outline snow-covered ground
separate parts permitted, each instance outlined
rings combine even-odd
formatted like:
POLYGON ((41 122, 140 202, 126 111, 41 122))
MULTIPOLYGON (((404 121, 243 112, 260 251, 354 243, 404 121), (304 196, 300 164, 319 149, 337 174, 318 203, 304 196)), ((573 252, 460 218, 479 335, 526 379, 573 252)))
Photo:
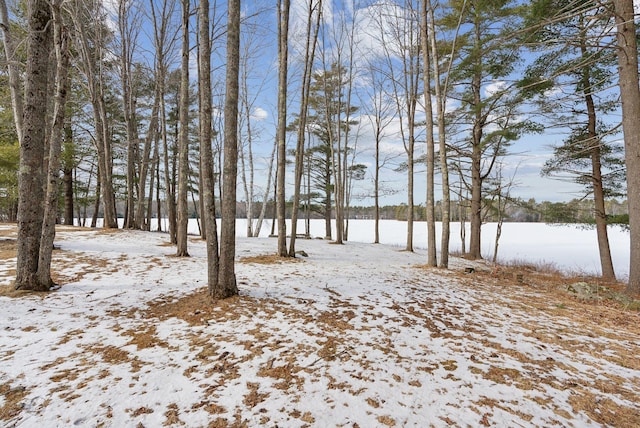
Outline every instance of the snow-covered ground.
MULTIPOLYGON (((513 262, 548 265, 568 273, 597 274, 601 273, 596 230, 582 225, 552 225, 541 223, 504 223, 499 241, 498 260, 504 263, 513 262)), ((623 279, 628 278, 629 266, 629 233, 618 227, 610 227, 608 231, 613 262, 618 278, 623 279)), ((405 248, 407 237, 407 222, 391 220, 380 220, 380 243, 405 248)), ((374 220, 349 220, 349 241, 368 243, 374 242, 374 220)), ((482 225, 482 254, 488 261, 493 258, 497 226, 495 222, 482 225)), ((426 222, 414 222, 414 248, 426 250, 427 244, 426 222)), ((452 252, 461 250, 460 223, 451 223, 450 248, 452 252)), ((310 235, 316 237, 325 237, 325 220, 312 220, 310 224, 310 235)), ((237 220, 237 236, 246 236, 246 220, 237 220)), ((261 236, 268 236, 271 229, 271 221, 266 221, 261 231, 261 236)), ((189 220, 190 233, 199 234, 197 220, 189 220)), ((436 223, 437 245, 440 249, 441 223, 436 223)), ((466 228, 466 239, 468 248, 470 232, 468 222, 466 228)), ((304 221, 298 223, 298 231, 304 232, 304 221)), ((335 238, 335 222, 332 231, 335 238)))
MULTIPOLYGON (((504 223, 499 241, 498 258, 499 263, 525 263, 550 266, 569 274, 577 274, 599 275, 601 271, 596 232, 594 227, 582 225, 556 225, 541 223, 504 223)), ((630 245, 628 232, 617 226, 613 226, 608 229, 611 254, 617 277, 622 280, 628 278, 630 245)), ((380 220, 380 243, 405 248, 407 239, 407 223, 403 221, 389 220, 380 220)), ((374 220, 349 220, 349 240, 353 242, 370 243, 374 241, 374 220)), ((488 260, 492 260, 495 248, 497 223, 487 223, 482 225, 482 255, 488 260)), ((426 222, 415 222, 413 237, 414 249, 426 249, 427 244, 426 222)), ((450 252, 461 251, 460 223, 451 223, 450 244, 450 252)), ((315 237, 325 237, 325 220, 310 220, 310 236, 315 237)), ((238 237, 246 236, 246 220, 238 218, 236 230, 238 237)), ((200 235, 197 219, 189 219, 189 234, 200 235)), ((259 236, 268 237, 271 232, 271 220, 265 220, 259 236)), ((437 247, 440 248, 441 224, 436 223, 437 247)), ((467 248, 469 244, 470 226, 467 222, 465 229, 467 248)), ((299 220, 298 231, 304 233, 304 220, 299 220)), ((162 230, 168 230, 166 218, 162 223, 162 230)), ((152 221, 152 230, 157 230, 157 220, 152 221)), ((335 237, 335 221, 332 225, 332 236, 335 237)), ((287 220, 287 226, 290 231, 290 221, 287 220)), ((100 219, 97 226, 101 226, 100 219)))
MULTIPOLYGON (((273 238, 238 239, 236 268, 241 296, 213 304, 201 292, 206 282, 205 244, 194 237, 189 241, 190 258, 176 258, 165 234, 60 228, 53 270, 63 287, 53 293, 0 298, 0 422, 6 426, 32 427, 241 426, 257 427, 496 426, 636 426, 640 425, 640 341, 637 312, 578 302, 525 281, 461 273, 471 262, 453 258, 450 271, 423 268, 425 252, 407 253, 397 247, 351 242, 340 247, 321 240, 298 240, 298 248, 309 256, 285 262, 262 256, 275 253, 276 242, 273 238)), ((0 259, 0 286, 10 284, 15 258, 0 259)), ((0 237, 15 237, 14 226, 0 224, 0 237)))

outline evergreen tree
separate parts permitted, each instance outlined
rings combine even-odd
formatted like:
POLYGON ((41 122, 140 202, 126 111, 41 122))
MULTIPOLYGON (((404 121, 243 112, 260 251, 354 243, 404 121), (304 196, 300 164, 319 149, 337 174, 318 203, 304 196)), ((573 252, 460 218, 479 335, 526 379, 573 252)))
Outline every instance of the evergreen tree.
MULTIPOLYGON (((337 183, 337 179, 341 181, 343 176, 336 174, 336 162, 346 156, 350 149, 348 145, 338 139, 348 135, 348 130, 358 122, 352 120, 346 121, 344 116, 357 112, 359 107, 347 105, 343 91, 348 83, 346 77, 346 69, 338 64, 333 62, 328 70, 320 71, 313 74, 309 94, 309 104, 310 112, 306 122, 310 132, 318 139, 318 144, 308 149, 310 156, 316 190, 324 195, 323 202, 326 231, 326 238, 331 239, 332 194, 337 184, 345 186, 343 182, 337 183), (340 151, 340 157, 335 155, 340 151)), ((337 197, 336 204, 343 204, 341 208, 344 208, 344 201, 337 197)))
POLYGON ((568 0, 538 0, 532 4, 528 25, 538 29, 533 39, 543 52, 527 70, 522 83, 525 93, 537 92, 537 110, 543 113, 549 126, 566 130, 569 135, 560 145, 555 147, 553 158, 547 161, 542 171, 543 175, 566 177, 585 186, 586 193, 592 195, 600 255, 602 274, 606 279, 615 279, 608 238, 605 198, 619 195, 624 170, 621 155, 621 147, 607 139, 617 124, 607 123, 602 119, 616 109, 617 97, 608 90, 613 84, 615 57, 615 51, 604 47, 611 44, 613 36, 609 30, 610 20, 606 12, 606 8, 596 1, 588 1, 577 4, 568 0))
POLYGON ((471 195, 471 235, 468 255, 473 259, 481 258, 481 233, 484 186, 499 158, 506 155, 508 146, 525 132, 535 130, 534 124, 521 116, 521 108, 524 100, 515 89, 515 74, 520 63, 520 40, 511 33, 520 25, 524 7, 514 0, 453 0, 450 12, 443 19, 444 27, 452 30, 460 26, 459 44, 456 50, 457 61, 449 79, 456 90, 450 96, 458 100, 459 106, 453 114, 454 125, 459 128, 457 141, 450 141, 456 154, 467 161, 467 166, 459 171, 471 195), (469 176, 462 170, 470 170, 469 176))

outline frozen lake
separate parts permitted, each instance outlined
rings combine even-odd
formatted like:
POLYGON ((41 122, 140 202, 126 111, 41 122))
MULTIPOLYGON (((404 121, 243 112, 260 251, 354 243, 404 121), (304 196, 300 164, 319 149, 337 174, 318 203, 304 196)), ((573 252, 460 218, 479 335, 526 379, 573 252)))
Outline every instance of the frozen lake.
MULTIPOLYGON (((549 225, 542 223, 504 223, 499 244, 498 258, 500 262, 516 261, 535 264, 548 264, 568 273, 600 274, 600 266, 595 228, 566 225, 549 225)), ((610 245, 615 271, 618 278, 623 280, 628 277, 629 267, 629 233, 617 227, 610 227, 609 232, 610 245)), ((404 248, 406 244, 406 222, 391 220, 380 220, 380 243, 404 248)), ((374 241, 374 220, 349 220, 349 241, 369 243, 374 241)), ((496 223, 487 223, 482 226, 482 253, 487 260, 492 258, 495 239, 496 223)), ((414 227, 414 249, 421 250, 426 248, 426 222, 415 222, 414 227)), ((461 249, 460 223, 451 223, 450 251, 455 252, 461 249)), ((324 220, 311 220, 311 237, 324 237, 324 220)), ((238 219, 236 231, 238 237, 246 236, 246 220, 238 219)), ((271 230, 271 219, 263 223, 260 237, 267 237, 271 230)), ((189 223, 189 233, 199 234, 197 221, 192 218, 189 223)), ((441 225, 437 223, 437 242, 439 246, 441 225)), ((298 232, 304 232, 304 221, 299 221, 298 232)), ((155 219, 152 223, 152 229, 157 225, 155 219)), ((467 223, 467 247, 469 237, 467 223)), ((333 234, 335 238, 335 223, 333 234)))

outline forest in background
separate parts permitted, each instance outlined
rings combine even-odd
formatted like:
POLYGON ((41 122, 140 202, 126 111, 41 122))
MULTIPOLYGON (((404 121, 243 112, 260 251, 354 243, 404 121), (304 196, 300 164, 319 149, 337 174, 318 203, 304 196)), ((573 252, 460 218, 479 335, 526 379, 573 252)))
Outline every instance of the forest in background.
MULTIPOLYGON (((6 216, 21 219, 16 287, 49 288, 48 249, 56 218, 71 222, 84 209, 103 216, 106 228, 118 227, 117 216, 124 216, 124 228, 149 229, 154 214, 169 217, 169 236, 179 256, 188 256, 186 226, 191 204, 204 220, 203 237, 212 236, 210 283, 223 284, 228 293, 234 294, 233 253, 238 201, 244 201, 251 236, 258 233, 270 200, 275 202, 279 233, 277 254, 294 257, 297 221, 285 232, 288 204, 291 218, 310 218, 312 212, 343 224, 363 197, 374 200, 373 219, 380 219, 385 196, 400 192, 407 201, 395 209, 394 216, 407 221, 406 250, 413 251, 413 221, 425 219, 428 225, 428 265, 448 267, 448 222, 467 217, 470 227, 469 259, 480 258, 481 225, 490 219, 501 223, 517 213, 515 191, 519 183, 515 159, 520 141, 532 135, 561 135, 540 173, 583 185, 583 198, 565 203, 538 204, 542 221, 593 222, 597 227, 603 277, 615 278, 608 248, 607 225, 619 211, 608 212, 614 198, 628 198, 629 213, 636 213, 636 195, 626 193, 638 174, 624 174, 634 170, 633 106, 638 78, 633 1, 538 0, 533 2, 472 0, 335 2, 318 0, 245 3, 178 0, 56 0, 0 1, 3 39, 0 104, 0 201, 6 216), (388 173, 404 174, 406 184, 389 187, 388 173), (442 221, 441 254, 436 254, 435 221, 442 221), (417 179, 427 188, 423 207, 416 194, 417 179), (220 242, 214 220, 217 216, 223 219, 220 242)), ((342 244, 346 230, 338 226, 333 239, 342 244)), ((526 217, 526 202, 520 202, 519 212, 526 217)), ((630 218, 633 257, 634 223, 630 218)))

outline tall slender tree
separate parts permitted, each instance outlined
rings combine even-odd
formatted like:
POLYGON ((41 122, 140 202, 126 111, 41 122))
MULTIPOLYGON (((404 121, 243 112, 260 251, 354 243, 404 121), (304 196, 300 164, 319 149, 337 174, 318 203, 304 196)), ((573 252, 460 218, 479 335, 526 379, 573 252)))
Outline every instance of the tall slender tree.
POLYGON ((97 0, 73 0, 66 4, 76 32, 72 38, 79 56, 78 67, 84 77, 92 108, 95 145, 99 164, 98 168, 103 209, 104 228, 117 228, 115 196, 113 184, 113 162, 112 129, 111 122, 108 114, 107 97, 107 79, 106 46, 110 36, 102 18, 105 13, 101 2, 97 0), (95 19, 97 14, 102 19, 95 19))
POLYGON ((387 94, 385 86, 386 78, 380 71, 379 59, 373 58, 369 58, 368 71, 368 77, 370 85, 370 92, 365 95, 366 99, 362 103, 372 126, 374 137, 374 169, 373 174, 374 224, 374 243, 380 243, 380 200, 384 190, 382 183, 382 170, 385 166, 392 158, 392 156, 384 156, 382 145, 386 136, 386 130, 392 122, 394 117, 391 113, 394 107, 387 94))
POLYGON ((137 228, 141 225, 136 224, 136 200, 135 195, 137 174, 136 170, 138 147, 138 135, 136 111, 136 93, 134 77, 134 54, 138 48, 138 36, 140 29, 140 24, 137 11, 131 0, 118 0, 117 41, 119 45, 120 75, 120 80, 122 91, 122 108, 125 124, 127 152, 126 182, 127 194, 127 208, 124 223, 124 228, 137 228))
POLYGON ((44 169, 46 116, 49 58, 52 28, 50 24, 52 15, 50 4, 47 0, 29 0, 27 4, 28 24, 27 55, 27 65, 25 79, 25 90, 23 128, 23 138, 20 149, 18 221, 17 260, 15 289, 45 291, 49 289, 49 281, 42 283, 37 276, 44 211, 44 169))
POLYGON ((638 68, 638 51, 633 0, 613 0, 615 14, 618 48, 618 60, 619 82, 622 104, 622 120, 625 145, 625 156, 627 171, 627 195, 629 215, 630 237, 630 268, 628 285, 626 289, 629 294, 640 294, 640 192, 637 191, 640 187, 640 124, 637 119, 640 115, 640 92, 638 68))
POLYGON ((299 117, 298 115, 297 139, 295 154, 294 190, 291 221, 291 235, 289 247, 289 256, 294 257, 296 252, 295 247, 297 228, 298 213, 300 205, 304 158, 305 137, 309 100, 309 93, 313 66, 322 13, 322 0, 316 1, 312 0, 308 3, 307 16, 307 22, 305 36, 304 62, 301 89, 299 117))
POLYGON ((400 124, 400 134, 406 155, 407 193, 407 205, 406 216, 407 224, 406 251, 413 251, 415 196, 414 198, 417 110, 417 102, 421 87, 420 83, 421 75, 421 53, 419 23, 419 11, 414 0, 404 0, 402 9, 393 6, 388 10, 390 6, 383 4, 382 17, 379 23, 382 29, 381 40, 387 65, 387 71, 392 87, 393 97, 395 101, 397 118, 400 124))
POLYGON ((179 162, 178 185, 177 234, 177 250, 176 255, 180 257, 189 256, 187 245, 188 216, 189 159, 189 50, 190 52, 189 43, 190 0, 182 0, 182 39, 181 72, 179 103, 179 133, 178 150, 179 162))
POLYGON ((200 131, 200 163, 202 180, 204 187, 199 194, 204 200, 204 211, 202 215, 206 231, 207 267, 208 290, 211 296, 216 297, 216 289, 218 281, 219 267, 218 238, 215 211, 215 187, 213 167, 212 140, 212 117, 211 66, 210 21, 209 17, 210 11, 209 0, 200 0, 199 9, 199 69, 200 131))
POLYGON ((616 188, 623 179, 623 170, 616 145, 610 143, 606 138, 615 128, 606 124, 602 118, 616 109, 617 101, 608 90, 613 83, 615 52, 605 47, 612 42, 613 36, 610 31, 610 19, 604 6, 596 1, 587 1, 576 4, 568 0, 539 0, 532 3, 529 25, 537 30, 531 40, 539 44, 544 53, 528 68, 522 84, 526 92, 538 94, 538 111, 544 114, 548 125, 567 130, 569 136, 558 146, 554 147, 554 156, 545 163, 542 174, 569 178, 585 186, 585 197, 592 196, 602 274, 604 278, 611 280, 615 278, 608 237, 605 203, 607 198, 617 196, 616 188))
MULTIPOLYGON (((174 188, 170 164, 170 151, 168 137, 167 108, 166 102, 167 86, 167 81, 169 73, 169 63, 171 55, 176 47, 178 31, 172 28, 173 16, 177 7, 177 0, 162 0, 158 6, 156 0, 149 0, 149 7, 153 24, 154 66, 154 72, 159 100, 159 137, 162 149, 162 162, 158 161, 157 176, 163 170, 165 201, 167 207, 168 225, 168 230, 171 244, 177 243, 177 219, 174 188)), ((160 177, 156 178, 160 187, 160 177)))
POLYGON ((16 52, 17 44, 11 29, 6 0, 0 0, 0 29, 3 35, 3 44, 9 80, 9 86, 12 104, 14 122, 19 143, 22 141, 23 102, 23 97, 21 91, 22 86, 20 80, 20 71, 17 63, 16 52))
POLYGON ((284 257, 288 257, 286 238, 286 226, 285 215, 286 211, 285 202, 286 142, 287 88, 288 58, 288 39, 290 4, 290 0, 278 0, 278 62, 279 66, 278 89, 278 114, 277 133, 276 138, 278 142, 277 183, 277 207, 278 229, 278 247, 277 251, 279 256, 284 257))
POLYGON ((435 149, 433 105, 431 95, 431 55, 429 45, 428 7, 427 0, 422 0, 420 12, 421 28, 420 27, 422 52, 423 58, 424 102, 426 118, 426 158, 427 168, 426 209, 427 231, 427 266, 437 266, 435 224, 435 149))
POLYGON ((56 61, 55 78, 55 94, 51 127, 49 134, 48 170, 47 174, 45 199, 44 204, 43 223, 41 235, 37 276, 39 285, 48 289, 54 283, 51 277, 51 268, 52 254, 55 235, 55 225, 58 214, 59 176, 61 161, 62 142, 64 138, 65 115, 67 96, 69 89, 69 74, 70 60, 68 31, 63 22, 61 7, 62 0, 55 0, 51 2, 54 48, 56 61))
POLYGON ((235 270, 236 195, 238 152, 238 144, 237 123, 239 92, 240 9, 240 0, 228 0, 227 40, 226 65, 226 93, 224 109, 224 153, 221 233, 220 244, 220 259, 218 280, 215 288, 209 287, 209 294, 215 299, 226 298, 238 294, 235 270))
MULTIPOLYGON (((450 196, 449 173, 446 134, 446 125, 445 110, 447 99, 449 76, 454 57, 453 54, 448 55, 449 59, 448 67, 444 84, 441 81, 440 58, 436 36, 435 17, 434 8, 430 0, 426 0, 425 8, 426 7, 428 31, 427 33, 429 41, 434 76, 433 81, 436 104, 436 109, 438 128, 438 139, 440 174, 441 178, 442 194, 441 206, 442 210, 442 217, 441 221, 442 225, 440 251, 440 262, 439 267, 448 269, 449 255, 450 231, 450 196)), ((456 47, 458 33, 461 25, 462 14, 454 33, 454 38, 451 44, 451 51, 454 52, 456 47)))
POLYGON ((499 158, 504 155, 509 144, 520 136, 531 123, 527 120, 521 120, 519 107, 524 101, 514 89, 515 82, 508 80, 520 59, 518 38, 512 37, 512 30, 521 20, 522 7, 514 0, 453 0, 451 12, 444 19, 449 29, 461 28, 465 30, 461 38, 465 43, 459 43, 456 56, 459 60, 455 67, 452 80, 457 87, 456 97, 461 104, 456 113, 458 124, 465 132, 454 148, 467 159, 470 172, 466 182, 471 192, 471 236, 468 256, 473 259, 481 258, 481 235, 484 183, 499 158))

